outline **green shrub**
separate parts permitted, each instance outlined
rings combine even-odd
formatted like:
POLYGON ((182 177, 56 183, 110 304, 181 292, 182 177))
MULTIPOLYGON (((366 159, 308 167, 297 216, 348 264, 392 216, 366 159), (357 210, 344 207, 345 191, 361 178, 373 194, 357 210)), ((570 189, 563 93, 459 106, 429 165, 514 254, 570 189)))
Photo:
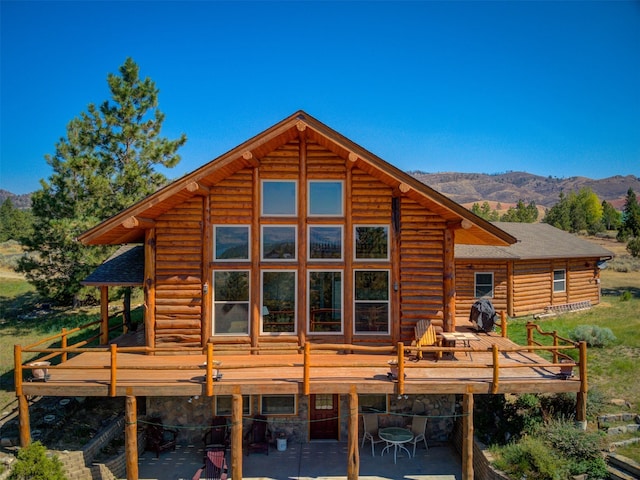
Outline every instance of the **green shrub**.
POLYGON ((630 240, 629 241, 626 247, 627 251, 635 258, 640 257, 640 238, 638 237, 637 237, 630 240))
POLYGON ((602 479, 607 477, 606 464, 601 453, 605 446, 603 434, 597 431, 584 431, 578 428, 571 422, 560 420, 556 420, 546 423, 538 432, 539 437, 544 438, 544 442, 550 447, 557 451, 560 457, 566 459, 566 464, 571 475, 588 474, 589 479, 602 479))
POLYGON ((28 446, 20 449, 18 453, 16 461, 9 476, 9 480, 66 480, 62 465, 57 456, 48 456, 45 447, 38 441, 32 443, 28 446))
POLYGON ((620 301, 630 301, 633 297, 632 293, 630 291, 626 290, 621 294, 620 301))
POLYGON ((571 339, 578 342, 585 341, 589 347, 602 347, 607 346, 615 342, 617 339, 610 328, 600 327, 593 325, 579 325, 574 330, 569 333, 571 339))
POLYGON ((548 447, 540 437, 526 436, 516 443, 512 443, 499 449, 491 449, 495 456, 494 466, 508 474, 513 478, 525 478, 529 480, 564 480, 568 478, 569 471, 564 460, 558 457, 556 453, 548 447))

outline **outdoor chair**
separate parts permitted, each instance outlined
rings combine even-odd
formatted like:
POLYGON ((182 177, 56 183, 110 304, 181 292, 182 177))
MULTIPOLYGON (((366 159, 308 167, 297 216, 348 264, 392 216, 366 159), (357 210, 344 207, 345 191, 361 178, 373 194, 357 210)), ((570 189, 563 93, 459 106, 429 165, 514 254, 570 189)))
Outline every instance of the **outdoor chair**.
POLYGON ((205 451, 205 465, 196 471, 191 480, 226 480, 228 475, 228 469, 225 456, 225 451, 220 449, 210 449, 205 451))
POLYGON ((413 445, 413 457, 415 457, 416 445, 421 441, 423 441, 426 449, 428 450, 428 446, 426 440, 426 433, 427 417, 419 416, 414 416, 412 419, 411 430, 414 436, 410 443, 414 444, 413 445))
POLYGON ((375 444, 385 442, 378 434, 378 415, 373 413, 366 413, 362 415, 363 421, 363 435, 361 447, 362 449, 367 439, 371 441, 372 456, 375 456, 375 444))
POLYGON ((215 416, 212 421, 210 427, 205 434, 203 438, 205 449, 222 449, 227 452, 229 445, 229 431, 226 418, 221 416, 215 416))
POLYGON ((254 453, 264 453, 269 454, 269 432, 267 420, 267 417, 262 415, 255 415, 253 418, 253 422, 247 434, 249 439, 247 449, 247 455, 254 453))
POLYGON ((146 428, 146 441, 145 450, 154 451, 156 454, 156 458, 158 458, 160 453, 169 450, 175 450, 176 446, 176 442, 178 434, 177 430, 169 429, 165 428, 160 417, 154 417, 149 420, 149 423, 146 428))
MULTIPOLYGON (((441 346, 441 340, 438 336, 436 330, 429 320, 422 319, 417 322, 414 331, 415 339, 413 343, 415 347, 437 346, 441 346)), ((420 349, 417 353, 417 359, 420 360, 423 358, 423 353, 420 349)), ((442 352, 436 352, 436 360, 440 359, 442 356, 442 352)))

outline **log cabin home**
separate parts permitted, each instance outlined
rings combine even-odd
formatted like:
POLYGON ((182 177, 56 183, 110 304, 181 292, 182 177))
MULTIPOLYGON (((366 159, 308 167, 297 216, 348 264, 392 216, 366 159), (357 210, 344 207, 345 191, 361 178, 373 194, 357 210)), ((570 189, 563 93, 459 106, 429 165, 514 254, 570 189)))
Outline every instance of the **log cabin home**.
POLYGON ((512 233, 481 218, 313 118, 301 110, 79 236, 85 245, 123 245, 122 250, 85 281, 102 289, 101 347, 68 346, 63 337, 61 349, 16 346, 16 392, 19 402, 21 444, 30 442, 28 395, 118 396, 124 399, 128 479, 137 478, 139 403, 148 416, 159 416, 170 425, 186 425, 182 441, 199 441, 197 426, 207 427, 215 415, 228 416, 231 424, 231 467, 234 480, 242 478, 243 439, 247 423, 256 412, 267 416, 273 434, 285 434, 291 441, 344 440, 348 442, 348 479, 358 478, 360 413, 364 411, 391 412, 381 423, 405 422, 400 414, 428 416, 427 442, 449 441, 459 427, 464 480, 473 479, 473 395, 536 392, 575 392, 578 420, 586 419, 586 345, 569 345, 578 361, 558 351, 564 347, 520 346, 508 340, 505 321, 500 333, 473 335, 473 340, 415 348, 416 322, 426 319, 443 334, 464 332, 469 326, 456 324, 456 274, 455 249, 461 245, 510 248, 517 240, 512 233), (144 287, 144 325, 133 335, 140 343, 108 342, 108 288, 119 284, 144 287), (22 362, 22 356, 35 352, 50 362, 48 382, 23 382, 35 364, 22 362), (560 377, 560 355, 571 361, 579 375, 560 377), (131 270, 132 258, 143 259, 131 270))
POLYGON ((459 316, 458 323, 462 320, 460 314, 469 311, 473 303, 480 298, 489 298, 497 310, 505 311, 509 317, 519 317, 531 315, 542 315, 587 308, 600 303, 600 269, 614 256, 612 252, 594 243, 544 223, 522 223, 494 222, 495 226, 517 238, 518 242, 509 246, 463 245, 457 243, 455 252, 456 272, 456 310, 459 316))

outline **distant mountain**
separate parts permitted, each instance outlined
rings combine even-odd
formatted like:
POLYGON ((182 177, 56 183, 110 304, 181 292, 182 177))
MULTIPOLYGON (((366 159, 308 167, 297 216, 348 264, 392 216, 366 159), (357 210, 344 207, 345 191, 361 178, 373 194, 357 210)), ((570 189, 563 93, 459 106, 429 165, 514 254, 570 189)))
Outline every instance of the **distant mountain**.
MULTIPOLYGON (((555 177, 544 177, 523 172, 509 172, 498 174, 460 173, 451 172, 441 173, 428 173, 420 171, 407 172, 424 183, 455 201, 470 208, 472 204, 487 201, 495 208, 494 202, 502 204, 503 209, 515 204, 521 199, 526 203, 534 201, 538 207, 551 207, 558 201, 560 192, 578 191, 581 187, 589 187, 602 200, 606 200, 616 208, 622 210, 627 191, 630 187, 640 196, 640 178, 632 175, 622 176, 620 175, 598 180, 582 177, 559 178, 555 177)), ((16 195, 0 188, 0 204, 9 197, 17 208, 29 208, 31 204, 31 194, 16 195)))
POLYGON ((15 208, 24 209, 31 208, 31 194, 25 194, 17 195, 5 190, 0 189, 0 206, 9 197, 15 208))
POLYGON ((509 172, 498 174, 458 173, 451 172, 443 173, 429 173, 418 171, 412 171, 408 173, 437 191, 462 204, 481 203, 485 201, 502 203, 503 205, 514 204, 521 199, 526 203, 534 201, 537 206, 551 207, 558 202, 560 192, 568 193, 587 186, 602 200, 606 200, 616 208, 622 210, 624 203, 624 199, 629 188, 640 195, 640 178, 632 175, 611 177, 598 180, 582 177, 559 178, 538 176, 524 172, 509 172))

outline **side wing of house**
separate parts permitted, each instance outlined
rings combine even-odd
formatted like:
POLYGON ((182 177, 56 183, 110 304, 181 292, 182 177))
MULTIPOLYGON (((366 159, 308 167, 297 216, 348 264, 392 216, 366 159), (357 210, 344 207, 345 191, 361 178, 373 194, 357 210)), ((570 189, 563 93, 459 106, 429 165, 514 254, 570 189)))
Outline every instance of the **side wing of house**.
POLYGON ((455 328, 455 273, 453 255, 455 242, 508 245, 514 238, 304 114, 300 112, 82 235, 79 240, 89 244, 145 241, 146 338, 149 346, 203 345, 208 342, 255 346, 267 342, 317 342, 385 344, 411 340, 417 319, 429 319, 446 331, 455 328))
POLYGON ((510 224, 502 222, 495 224, 518 238, 519 242, 507 247, 479 246, 458 246, 456 252, 456 273, 457 287, 456 308, 459 318, 468 313, 473 302, 482 297, 489 297, 497 310, 504 310, 509 316, 516 317, 543 313, 547 307, 589 301, 593 305, 600 303, 600 262, 614 256, 611 252, 578 237, 545 224, 510 224))

